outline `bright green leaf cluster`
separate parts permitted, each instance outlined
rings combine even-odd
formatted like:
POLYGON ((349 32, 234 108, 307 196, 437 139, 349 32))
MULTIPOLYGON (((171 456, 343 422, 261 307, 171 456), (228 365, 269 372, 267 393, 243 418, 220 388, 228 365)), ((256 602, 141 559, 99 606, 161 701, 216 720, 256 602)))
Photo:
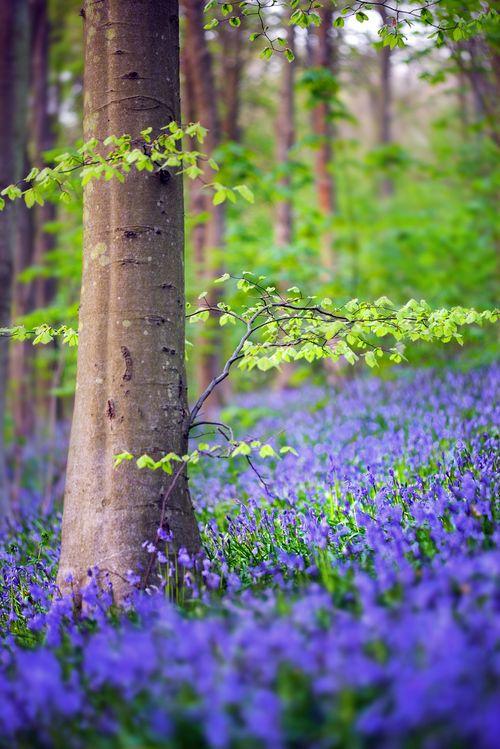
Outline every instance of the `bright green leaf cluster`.
MULTIPOLYGON (((472 324, 494 323, 498 318, 498 310, 479 311, 458 306, 447 309, 432 310, 425 301, 412 299, 402 306, 396 306, 385 296, 373 302, 364 302, 354 299, 341 306, 336 306, 331 299, 302 295, 297 287, 290 288, 285 294, 266 284, 265 277, 246 272, 240 277, 235 279, 238 290, 249 297, 249 302, 236 310, 224 302, 212 307, 204 296, 204 305, 188 315, 191 321, 206 320, 213 314, 218 316, 220 325, 229 323, 243 325, 242 337, 235 352, 234 361, 240 369, 266 371, 292 361, 304 360, 310 363, 322 359, 338 360, 342 358, 352 365, 361 358, 370 367, 375 367, 384 355, 397 364, 405 359, 404 352, 407 345, 417 341, 452 342, 463 343, 461 328, 472 324)), ((227 273, 217 279, 217 283, 227 282, 231 277, 227 273)))
POLYGON ((50 343, 56 338, 61 338, 63 343, 73 347, 78 345, 78 335, 77 331, 70 327, 63 325, 56 328, 47 324, 43 324, 28 330, 24 325, 15 326, 11 328, 0 328, 0 336, 8 337, 15 341, 23 341, 32 339, 33 345, 44 344, 50 343))
MULTIPOLYGON (((16 184, 9 185, 0 192, 0 211, 5 207, 5 198, 13 201, 23 198, 28 208, 36 204, 43 205, 45 200, 58 193, 60 201, 67 202, 71 200, 75 173, 84 187, 93 180, 103 179, 107 181, 115 179, 123 183, 127 174, 132 170, 168 175, 171 169, 176 174, 185 174, 191 181, 205 174, 200 164, 206 162, 213 171, 219 170, 216 162, 198 150, 186 150, 182 148, 182 140, 189 137, 203 144, 207 131, 200 123, 193 123, 181 128, 175 121, 167 125, 153 139, 152 128, 144 128, 139 139, 134 139, 129 135, 110 135, 102 144, 94 138, 77 149, 63 153, 56 157, 52 166, 47 166, 42 169, 33 168, 25 178, 16 184)), ((253 202, 253 195, 247 185, 240 185, 230 188, 218 182, 208 182, 203 186, 214 191, 214 205, 221 203, 228 199, 235 203, 237 194, 249 202, 253 202)))

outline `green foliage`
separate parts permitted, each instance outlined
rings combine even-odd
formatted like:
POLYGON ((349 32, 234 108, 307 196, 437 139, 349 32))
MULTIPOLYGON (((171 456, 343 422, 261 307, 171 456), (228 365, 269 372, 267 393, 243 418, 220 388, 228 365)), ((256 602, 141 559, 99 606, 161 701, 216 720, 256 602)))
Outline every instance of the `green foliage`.
MULTIPOLYGON (((375 4, 366 0, 356 0, 345 5, 334 3, 341 10, 334 21, 335 28, 343 28, 346 20, 352 18, 360 25, 370 20, 370 14, 384 6, 390 22, 381 26, 379 33, 384 46, 404 48, 409 41, 406 32, 415 26, 431 32, 428 36, 437 47, 443 46, 448 39, 456 42, 484 32, 492 24, 498 24, 499 14, 496 8, 474 0, 466 4, 453 0, 439 0, 435 2, 424 2, 407 7, 400 7, 399 3, 384 2, 375 4)), ((205 12, 212 14, 204 28, 211 30, 228 21, 231 26, 240 26, 241 20, 240 16, 255 20, 259 30, 251 33, 248 39, 252 42, 259 40, 266 44, 260 53, 260 59, 269 60, 276 52, 283 53, 288 61, 292 62, 295 56, 281 36, 273 30, 273 18, 276 8, 281 8, 285 15, 289 14, 289 24, 304 29, 321 25, 320 10, 326 3, 307 0, 289 0, 285 2, 274 0, 264 3, 260 0, 247 0, 233 4, 210 0, 204 7, 205 12), (236 8, 240 15, 231 15, 236 8)))
MULTIPOLYGON (((251 298, 236 311, 226 302, 210 305, 203 294, 204 304, 187 315, 191 323, 205 322, 212 313, 218 315, 220 326, 231 320, 242 327, 242 336, 229 360, 243 370, 259 369, 264 372, 285 363, 303 360, 309 363, 322 359, 338 361, 341 357, 351 365, 361 358, 370 367, 377 366, 380 358, 387 355, 391 361, 398 363, 405 359, 404 352, 407 345, 417 341, 448 343, 453 340, 462 345, 461 327, 486 322, 494 323, 498 318, 498 310, 478 311, 457 306, 451 308, 434 310, 423 300, 412 299, 402 306, 398 306, 385 296, 368 303, 353 299, 342 305, 335 305, 330 297, 304 296, 296 286, 282 292, 267 282, 265 277, 246 272, 236 280, 237 290, 251 298)), ((215 282, 223 283, 229 280, 229 274, 225 274, 215 282)))
POLYGON ((14 341, 19 341, 32 340, 33 345, 42 344, 46 345, 52 342, 57 338, 61 338, 62 342, 71 347, 77 346, 78 342, 78 335, 77 331, 70 327, 63 325, 56 328, 44 323, 30 330, 23 325, 18 325, 11 328, 0 328, 0 336, 10 337, 14 341))
MULTIPOLYGON (((171 168, 178 174, 185 174, 191 180, 197 179, 204 172, 199 163, 207 161, 212 169, 217 169, 216 163, 200 151, 182 149, 181 141, 188 137, 202 143, 207 131, 200 123, 192 123, 182 129, 175 121, 161 128, 161 134, 152 137, 152 128, 143 129, 140 139, 133 139, 131 135, 111 135, 105 139, 102 145, 94 138, 80 147, 55 156, 55 165, 42 168, 33 167, 21 183, 9 185, 0 192, 0 210, 5 207, 5 198, 14 201, 22 198, 29 209, 36 203, 41 205, 57 191, 62 204, 71 202, 74 192, 74 183, 70 177, 76 171, 83 188, 93 179, 125 181, 125 177, 132 169, 157 173, 168 173, 171 168)), ((207 182, 206 187, 214 191, 214 205, 221 203, 227 199, 236 201, 235 191, 246 200, 252 201, 253 197, 249 188, 244 185, 239 185, 232 189, 217 182, 207 182)))

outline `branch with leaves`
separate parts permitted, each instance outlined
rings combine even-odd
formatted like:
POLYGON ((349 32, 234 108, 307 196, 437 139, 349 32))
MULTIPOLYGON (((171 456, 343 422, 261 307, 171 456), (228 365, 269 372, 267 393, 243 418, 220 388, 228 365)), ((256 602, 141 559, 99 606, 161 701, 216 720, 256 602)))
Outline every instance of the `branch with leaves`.
MULTIPOLYGON (((434 40, 437 46, 442 46, 449 35, 455 41, 480 33, 484 24, 499 20, 499 12, 493 7, 488 7, 470 18, 468 13, 462 14, 459 8, 444 25, 435 15, 435 10, 444 0, 430 0, 414 7, 402 6, 398 0, 390 0, 375 2, 367 0, 356 0, 349 3, 341 4, 333 25, 338 28, 343 27, 346 19, 353 18, 361 24, 369 20, 369 12, 374 9, 385 8, 388 16, 388 22, 381 27, 378 32, 384 46, 397 47, 406 47, 407 39, 404 30, 418 23, 429 29, 434 29, 428 37, 434 40)), ((272 26, 276 8, 290 9, 289 24, 304 28, 321 25, 321 16, 318 11, 327 3, 314 0, 245 0, 241 2, 229 3, 218 0, 209 0, 205 6, 205 12, 215 13, 205 26, 207 30, 212 29, 225 22, 234 27, 239 27, 243 16, 250 17, 254 16, 258 20, 259 30, 250 34, 250 41, 264 41, 265 45, 259 56, 266 61, 275 53, 283 53, 291 63, 294 58, 293 51, 287 47, 286 39, 278 33, 273 35, 272 26)))
MULTIPOLYGON (((0 210, 5 209, 6 199, 12 201, 23 199, 29 208, 36 204, 43 205, 47 199, 53 200, 56 195, 61 202, 71 202, 76 185, 84 186, 94 179, 117 180, 123 183, 127 174, 132 170, 156 173, 160 179, 170 180, 170 169, 176 174, 184 174, 191 180, 202 178, 203 170, 199 164, 205 160, 215 174, 218 170, 218 163, 199 150, 184 150, 181 145, 183 138, 193 138, 202 144, 208 131, 199 123, 192 123, 184 127, 172 122, 162 128, 160 133, 153 137, 152 127, 142 130, 139 138, 134 138, 130 135, 110 136, 101 143, 94 138, 79 147, 61 154, 55 158, 54 163, 41 168, 35 167, 18 183, 9 185, 0 192, 0 210)), ((250 203, 254 200, 251 190, 245 185, 227 186, 215 180, 205 183, 204 187, 213 191, 213 201, 215 205, 228 200, 235 202, 238 194, 250 203)))
POLYGON ((404 352, 406 344, 420 340, 463 343, 461 328, 473 324, 494 323, 498 318, 499 310, 479 311, 458 306, 447 309, 432 310, 425 301, 412 299, 399 308, 384 296, 373 302, 364 302, 354 299, 341 306, 336 306, 330 298, 320 299, 316 296, 304 296, 297 287, 290 287, 284 296, 273 286, 267 286, 265 277, 246 272, 240 277, 232 277, 228 272, 214 282, 221 283, 234 279, 238 289, 249 297, 249 303, 237 312, 224 302, 212 306, 208 303, 206 292, 201 295, 201 302, 197 309, 187 312, 190 323, 206 321, 211 315, 218 316, 220 326, 230 324, 243 326, 242 335, 219 375, 212 380, 193 406, 191 413, 191 424, 195 422, 204 404, 215 388, 227 377, 235 363, 240 369, 266 371, 292 361, 305 360, 310 363, 322 359, 338 360, 342 358, 352 365, 361 358, 370 367, 377 366, 379 359, 385 355, 393 362, 398 363, 405 359, 404 352))

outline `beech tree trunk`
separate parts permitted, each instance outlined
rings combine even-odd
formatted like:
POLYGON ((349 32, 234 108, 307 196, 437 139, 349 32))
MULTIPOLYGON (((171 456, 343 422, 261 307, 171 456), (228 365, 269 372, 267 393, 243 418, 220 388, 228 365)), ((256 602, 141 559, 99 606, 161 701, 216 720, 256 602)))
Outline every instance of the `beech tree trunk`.
MULTIPOLYGON (((148 561, 142 542, 155 539, 161 512, 172 478, 159 471, 139 470, 132 461, 113 468, 113 456, 125 450, 137 456, 145 453, 157 459, 166 452, 186 453, 188 416, 184 362, 184 242, 182 180, 172 173, 166 183, 157 173, 131 172, 122 185, 117 181, 91 181, 84 190, 84 260, 80 313, 80 334, 75 405, 69 452, 58 583, 63 590, 69 590, 68 575, 78 587, 87 579, 87 569, 95 566, 110 574, 118 601, 130 590, 125 574, 148 561)), ((84 91, 84 137, 102 142, 108 135, 128 133, 137 139, 144 128, 152 126, 154 134, 171 121, 180 121, 178 0, 105 0, 101 2, 86 0, 83 8, 85 56, 84 91)), ((195 553, 201 542, 184 475, 166 500, 165 527, 172 531, 175 545, 195 553)))
MULTIPOLYGON (((291 180, 288 172, 289 164, 289 154, 295 140, 294 115, 294 83, 295 73, 294 62, 290 62, 283 56, 282 67, 282 77, 280 97, 280 105, 277 122, 277 161, 286 172, 280 180, 280 185, 284 194, 282 199, 278 200, 276 209, 275 241, 277 246, 283 247, 291 243, 293 238, 293 204, 290 194, 291 180)), ((293 53, 295 45, 295 26, 288 26, 286 36, 287 46, 293 53)))
MULTIPOLYGON (((16 2, 0 2, 0 9, 0 185, 4 186, 20 180, 23 161, 26 108, 28 46, 29 33, 27 0, 16 0, 16 2)), ((14 260, 16 204, 9 204, 0 215, 0 328, 9 327, 11 307, 14 260)), ((5 461, 4 429, 8 364, 8 338, 0 335, 0 525, 11 515, 5 461)))
MULTIPOLYGON (((331 174, 333 130, 331 119, 331 105, 325 100, 318 103, 313 112, 313 124, 314 132, 319 140, 319 147, 316 152, 315 169, 318 203, 319 208, 326 224, 326 229, 322 232, 320 242, 320 255, 321 263, 327 274, 330 282, 336 270, 336 256, 333 246, 333 238, 330 225, 335 208, 335 187, 332 172, 331 174)), ((333 7, 326 6, 320 9, 321 23, 317 30, 315 66, 333 72, 333 56, 332 33, 333 7)))
MULTIPOLYGON (((202 125, 208 129, 205 145, 207 153, 212 154, 222 141, 222 130, 217 105, 217 92, 214 78, 213 63, 204 29, 205 19, 203 9, 203 3, 198 0, 184 0, 186 16, 186 54, 188 55, 197 116, 202 125)), ((226 205, 213 206, 211 194, 206 189, 203 193, 204 199, 204 210, 209 216, 205 226, 204 245, 200 253, 198 265, 201 279, 208 285, 214 278, 221 275, 221 255, 224 245, 226 205)), ((209 384, 222 370, 221 355, 222 344, 218 321, 211 319, 204 324, 203 334, 198 338, 199 359, 197 369, 197 383, 199 391, 203 392, 209 384)), ((216 388, 205 407, 205 416, 221 402, 222 389, 216 388)), ((222 290, 209 285, 207 301, 214 306, 221 300, 222 290)), ((213 179, 213 175, 206 173, 207 179, 213 179)))

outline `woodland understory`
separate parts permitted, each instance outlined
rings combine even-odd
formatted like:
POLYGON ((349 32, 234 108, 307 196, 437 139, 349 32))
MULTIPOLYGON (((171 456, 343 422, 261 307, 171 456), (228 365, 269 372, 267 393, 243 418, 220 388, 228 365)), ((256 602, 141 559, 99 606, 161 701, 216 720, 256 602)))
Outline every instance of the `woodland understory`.
POLYGON ((498 324, 500 27, 498 9, 484 0, 346 0, 248 0, 232 3, 190 0, 0 0, 0 749, 496 749, 500 732, 500 378, 498 324))

